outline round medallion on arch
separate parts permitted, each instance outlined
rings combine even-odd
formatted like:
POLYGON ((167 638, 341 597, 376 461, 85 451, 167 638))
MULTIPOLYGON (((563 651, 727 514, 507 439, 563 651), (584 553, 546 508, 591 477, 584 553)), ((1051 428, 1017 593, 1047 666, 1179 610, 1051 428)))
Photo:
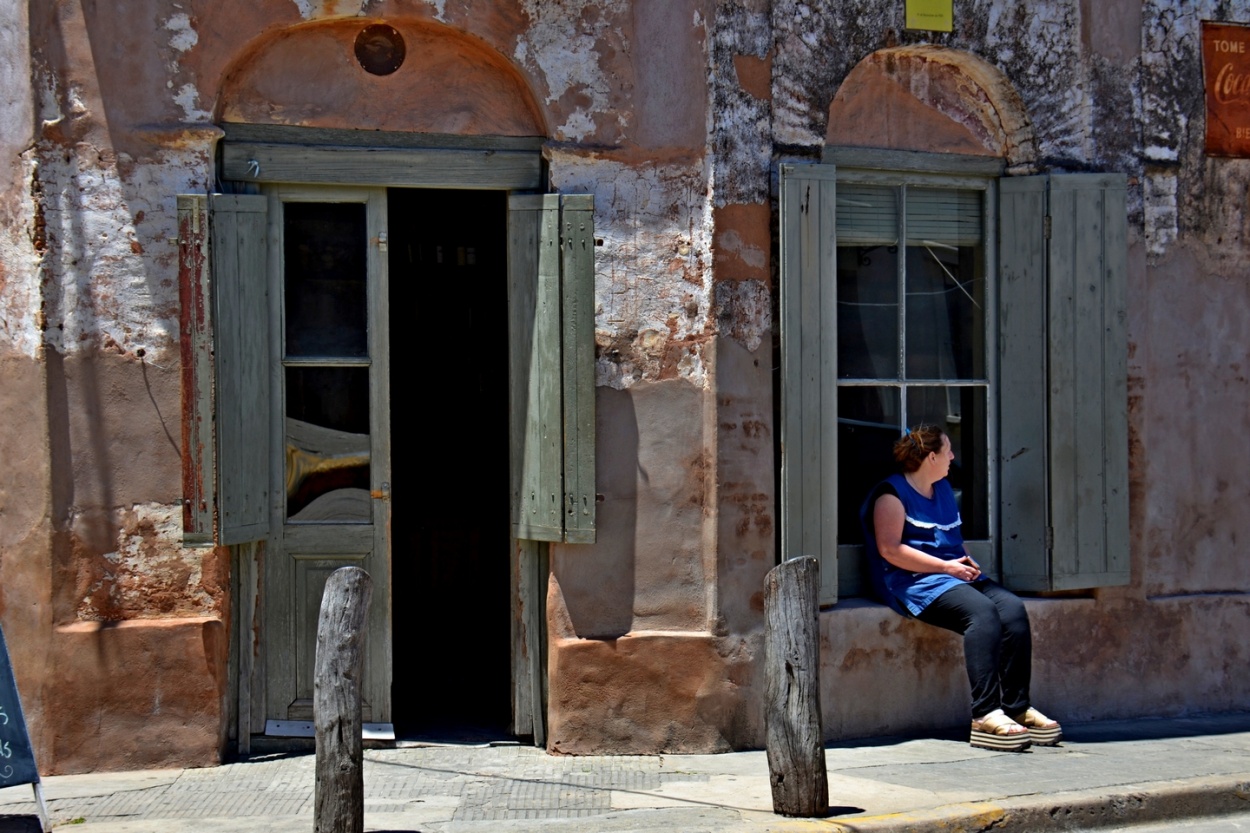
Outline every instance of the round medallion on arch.
POLYGON ((361 30, 355 40, 354 47, 355 55, 361 67, 371 74, 381 76, 392 74, 402 65, 406 56, 406 45, 403 37, 395 28, 386 24, 370 24, 361 30))

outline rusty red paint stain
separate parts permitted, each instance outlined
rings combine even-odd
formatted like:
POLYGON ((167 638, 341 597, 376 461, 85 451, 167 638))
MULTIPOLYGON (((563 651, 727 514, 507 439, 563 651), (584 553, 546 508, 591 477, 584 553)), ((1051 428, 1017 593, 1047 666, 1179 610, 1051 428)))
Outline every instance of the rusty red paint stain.
POLYGON ((180 309, 181 401, 182 408, 181 436, 183 495, 183 527, 186 532, 209 532, 198 527, 197 518, 207 507, 205 473, 200 464, 204 448, 198 440, 200 427, 206 415, 200 413, 199 388, 202 381, 197 376, 196 347, 197 336, 207 336, 207 308, 201 279, 206 268, 205 247, 207 231, 207 217, 202 214, 202 205, 197 203, 192 210, 179 213, 178 279, 181 302, 180 309))

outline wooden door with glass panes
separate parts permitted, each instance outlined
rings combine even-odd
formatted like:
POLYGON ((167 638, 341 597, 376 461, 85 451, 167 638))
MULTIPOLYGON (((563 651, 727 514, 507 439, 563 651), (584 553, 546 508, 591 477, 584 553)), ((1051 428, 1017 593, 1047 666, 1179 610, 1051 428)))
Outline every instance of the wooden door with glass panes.
POLYGON ((317 622, 325 580, 336 569, 353 564, 367 570, 373 581, 362 688, 365 723, 390 723, 389 432, 387 324, 386 191, 379 188, 327 188, 276 186, 269 191, 270 288, 272 424, 274 517, 279 518, 266 558, 262 589, 265 642, 266 715, 271 733, 285 734, 273 721, 311 721, 317 622))

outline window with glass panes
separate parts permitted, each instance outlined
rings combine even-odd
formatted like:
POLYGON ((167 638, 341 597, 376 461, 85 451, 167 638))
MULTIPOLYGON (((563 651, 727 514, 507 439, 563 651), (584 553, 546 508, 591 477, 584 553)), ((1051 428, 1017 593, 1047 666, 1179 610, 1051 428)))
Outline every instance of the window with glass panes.
POLYGON ((991 344, 993 298, 987 241, 990 182, 974 180, 940 185, 843 171, 838 178, 836 193, 836 273, 838 468, 839 515, 838 542, 841 546, 863 544, 857 500, 895 469, 890 449, 904 427, 925 423, 936 425, 949 437, 956 458, 949 477, 959 500, 965 538, 988 540, 991 528, 990 416, 992 411, 991 344))
POLYGON ((950 476, 960 501, 965 538, 982 567, 1016 591, 1049 591, 1120 585, 1129 582, 1127 474, 1126 177, 1122 174, 1088 173, 1004 177, 1002 159, 854 148, 826 148, 823 163, 784 163, 779 167, 780 389, 780 557, 818 557, 821 606, 868 592, 858 510, 871 486, 894 470, 890 447, 905 426, 933 422, 950 436, 957 460, 950 476))

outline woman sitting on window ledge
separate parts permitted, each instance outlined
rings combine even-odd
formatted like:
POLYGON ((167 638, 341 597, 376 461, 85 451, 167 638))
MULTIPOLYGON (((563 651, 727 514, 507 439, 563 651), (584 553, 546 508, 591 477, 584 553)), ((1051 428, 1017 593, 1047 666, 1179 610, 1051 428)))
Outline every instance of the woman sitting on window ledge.
POLYGON ((936 426, 920 425, 895 442, 892 453, 904 472, 890 476, 872 490, 859 512, 865 534, 874 589, 880 598, 901 614, 962 634, 972 699, 971 746, 1021 752, 1031 744, 1057 745, 1062 737, 1060 725, 1030 706, 1031 634, 1025 607, 1019 598, 984 575, 964 547, 958 504, 946 477, 954 457, 949 438, 936 426))

